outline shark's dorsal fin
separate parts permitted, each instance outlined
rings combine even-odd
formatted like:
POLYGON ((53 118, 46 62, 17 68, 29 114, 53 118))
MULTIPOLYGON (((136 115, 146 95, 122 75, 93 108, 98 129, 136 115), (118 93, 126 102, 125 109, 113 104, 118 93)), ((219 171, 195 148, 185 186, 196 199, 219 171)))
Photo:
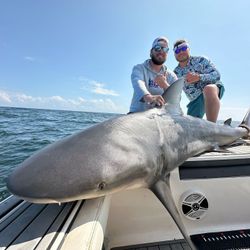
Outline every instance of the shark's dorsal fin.
POLYGON ((228 119, 224 121, 224 125, 231 126, 232 122, 232 118, 228 118, 228 119))
POLYGON ((243 124, 249 127, 250 127, 250 108, 249 108, 241 123, 242 126, 243 124))
POLYGON ((249 139, 250 137, 250 108, 249 108, 244 118, 243 119, 243 120, 239 126, 239 127, 243 127, 244 128, 248 131, 248 135, 242 138, 247 139, 249 139))
POLYGON ((166 103, 175 105, 179 105, 179 104, 181 100, 181 95, 184 84, 184 77, 180 78, 169 86, 165 92, 164 92, 162 96, 164 99, 166 103))

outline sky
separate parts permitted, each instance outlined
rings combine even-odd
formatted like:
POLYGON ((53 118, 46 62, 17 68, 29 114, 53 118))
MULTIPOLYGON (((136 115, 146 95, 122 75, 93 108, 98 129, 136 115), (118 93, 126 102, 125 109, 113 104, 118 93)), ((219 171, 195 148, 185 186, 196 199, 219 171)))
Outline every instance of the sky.
MULTIPOLYGON (((44 0, 40 1, 28 0, 1 0, 0 5, 0 106, 72 110, 97 112, 128 113, 133 90, 130 78, 133 66, 143 62, 148 59, 152 43, 155 38, 162 35, 168 37, 170 44, 170 49, 166 63, 167 67, 172 71, 177 65, 172 48, 175 41, 181 38, 186 38, 189 42, 192 56, 207 56, 215 65, 221 74, 221 79, 225 86, 226 91, 221 103, 219 119, 233 118, 233 120, 240 121, 250 106, 249 83, 248 74, 250 70, 250 50, 248 46, 250 42, 250 1, 246 0, 231 1, 221 0, 181 0, 177 1, 163 0, 70 0, 44 0)), ((187 99, 183 93, 181 103, 182 109, 186 112, 187 99)))

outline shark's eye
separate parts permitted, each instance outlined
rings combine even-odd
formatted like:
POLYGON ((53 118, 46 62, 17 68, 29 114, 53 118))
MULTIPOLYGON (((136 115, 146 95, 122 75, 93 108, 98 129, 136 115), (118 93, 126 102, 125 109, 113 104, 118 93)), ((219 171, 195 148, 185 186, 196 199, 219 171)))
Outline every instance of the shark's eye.
POLYGON ((105 188, 106 184, 105 182, 101 182, 100 184, 99 182, 98 188, 99 190, 103 190, 105 188))

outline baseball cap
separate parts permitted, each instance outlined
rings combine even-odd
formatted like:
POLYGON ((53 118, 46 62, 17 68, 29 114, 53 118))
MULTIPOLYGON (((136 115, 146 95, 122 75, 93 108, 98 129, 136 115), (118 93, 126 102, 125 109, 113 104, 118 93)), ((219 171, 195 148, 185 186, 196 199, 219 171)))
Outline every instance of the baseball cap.
POLYGON ((168 47, 169 42, 167 38, 163 36, 159 36, 161 37, 157 37, 153 42, 152 47, 153 48, 162 40, 166 42, 168 47))

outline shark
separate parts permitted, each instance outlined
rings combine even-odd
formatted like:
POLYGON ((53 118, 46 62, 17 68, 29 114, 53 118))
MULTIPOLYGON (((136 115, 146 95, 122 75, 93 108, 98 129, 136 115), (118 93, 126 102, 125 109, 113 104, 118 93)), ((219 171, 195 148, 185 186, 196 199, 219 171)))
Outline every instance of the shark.
POLYGON ((120 116, 103 122, 58 141, 37 152, 18 166, 7 180, 7 186, 11 193, 25 200, 36 203, 59 203, 82 199, 89 199, 107 195, 127 189, 148 188, 155 194, 170 214, 189 245, 194 249, 196 249, 187 233, 173 198, 171 190, 169 178, 171 171, 179 166, 190 157, 232 143, 238 139, 249 136, 250 110, 245 116, 240 127, 234 128, 227 125, 220 125, 201 119, 184 115, 180 107, 181 94, 184 84, 184 79, 180 78, 167 89, 163 95, 166 104, 161 107, 154 107, 146 111, 120 116))

